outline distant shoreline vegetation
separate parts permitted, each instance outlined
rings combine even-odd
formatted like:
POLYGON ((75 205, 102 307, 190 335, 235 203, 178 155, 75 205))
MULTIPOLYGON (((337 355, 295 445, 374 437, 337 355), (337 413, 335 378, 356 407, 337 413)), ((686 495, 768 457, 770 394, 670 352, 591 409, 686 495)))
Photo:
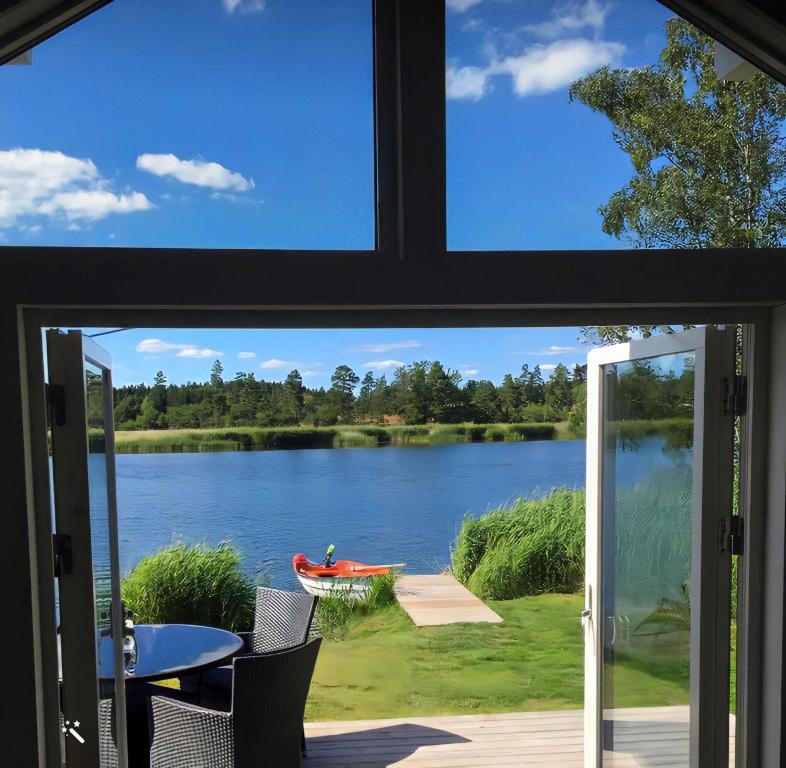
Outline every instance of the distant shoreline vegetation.
MULTIPOLYGON (((255 427, 118 431, 115 437, 115 451, 119 454, 180 453, 205 452, 350 448, 356 447, 417 446, 452 444, 533 441, 568 439, 583 439, 583 433, 572 431, 566 422, 557 423, 397 425, 393 426, 353 425, 326 427, 255 427)), ((692 442, 693 423, 691 419, 659 419, 621 422, 617 424, 620 438, 634 446, 636 441, 652 437, 663 437, 668 448, 689 448, 692 442)))
POLYGON ((354 425, 329 427, 252 427, 201 429, 182 429, 131 431, 117 431, 115 441, 116 454, 124 454, 202 452, 347 448, 494 442, 512 442, 538 440, 552 440, 558 438, 558 425, 545 423, 528 423, 524 424, 444 424, 393 426, 354 425))

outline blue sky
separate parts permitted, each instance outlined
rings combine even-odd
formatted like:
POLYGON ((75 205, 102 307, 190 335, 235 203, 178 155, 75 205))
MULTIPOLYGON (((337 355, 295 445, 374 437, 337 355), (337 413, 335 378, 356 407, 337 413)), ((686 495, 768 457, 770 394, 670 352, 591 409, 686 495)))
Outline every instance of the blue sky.
MULTIPOLYGON (((118 0, 35 49, 32 66, 0 67, 0 242, 20 244, 319 248, 370 248, 373 244, 373 145, 370 1, 356 0, 118 0)), ((597 208, 631 176, 630 163, 613 142, 609 123, 566 98, 570 82, 602 65, 637 66, 654 63, 664 40, 663 26, 670 12, 653 0, 447 0, 448 246, 469 249, 596 248, 617 245, 601 232, 597 208)))
MULTIPOLYGON (((214 359, 220 359, 225 369, 225 378, 232 378, 237 371, 253 371, 258 379, 281 381, 293 367, 300 371, 308 387, 330 387, 330 376, 337 365, 348 364, 361 376, 370 369, 377 376, 385 374, 390 380, 397 366, 420 360, 436 360, 461 373, 464 379, 489 379, 498 384, 506 373, 518 374, 523 364, 540 365, 546 379, 557 363, 562 362, 572 368, 575 363, 585 363, 588 346, 580 342, 578 328, 498 328, 430 329, 336 329, 312 330, 290 329, 260 330, 214 329, 134 329, 102 336, 95 340, 112 354, 115 385, 144 382, 150 384, 156 372, 162 369, 171 383, 208 380, 214 359)), ((85 334, 100 333, 107 329, 85 329, 85 334)))

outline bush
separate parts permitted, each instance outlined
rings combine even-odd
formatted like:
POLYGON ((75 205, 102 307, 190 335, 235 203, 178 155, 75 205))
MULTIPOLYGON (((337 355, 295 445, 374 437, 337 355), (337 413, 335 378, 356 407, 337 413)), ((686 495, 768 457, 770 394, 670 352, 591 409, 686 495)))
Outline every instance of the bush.
POLYGON ((233 631, 243 631, 252 628, 256 588, 254 582, 244 574, 241 568, 242 557, 238 549, 230 543, 224 541, 214 548, 201 544, 190 547, 181 541, 140 561, 123 580, 121 587, 122 598, 127 608, 132 611, 135 621, 141 623, 174 623, 207 625, 233 631))
POLYGON ((395 603, 395 574, 374 577, 372 581, 369 595, 361 600, 353 600, 339 593, 334 596, 320 598, 316 612, 316 622, 323 637, 330 641, 339 641, 346 637, 355 616, 366 616, 395 603))
POLYGON ((451 554, 454 576, 482 598, 507 599, 546 592, 572 593, 581 588, 584 576, 584 491, 558 490, 541 500, 517 500, 511 506, 494 510, 481 516, 465 518, 451 554))

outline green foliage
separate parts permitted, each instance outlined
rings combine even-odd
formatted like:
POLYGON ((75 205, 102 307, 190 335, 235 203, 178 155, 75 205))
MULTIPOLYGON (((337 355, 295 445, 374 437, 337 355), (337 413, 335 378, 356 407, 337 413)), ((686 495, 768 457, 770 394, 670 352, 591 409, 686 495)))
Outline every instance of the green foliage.
POLYGON ((786 115, 786 88, 763 73, 743 82, 719 81, 714 66, 715 41, 681 19, 667 21, 667 43, 656 66, 614 69, 604 67, 572 84, 569 96, 605 116, 612 122, 614 142, 629 156, 635 172, 631 180, 600 207, 604 232, 643 247, 691 247, 695 248, 776 247, 783 244, 786 233, 786 147, 783 126, 786 115))
POLYGON ((320 598, 316 612, 316 623, 323 637, 330 641, 339 641, 344 639, 347 635, 353 622, 359 617, 368 616, 383 608, 393 605, 396 601, 395 592, 395 574, 373 577, 368 597, 358 600, 353 600, 339 593, 332 596, 320 598))
MULTIPOLYGON (((582 587, 584 578, 585 516, 585 491, 560 489, 539 500, 519 500, 478 517, 468 516, 464 521, 453 547, 452 566, 454 575, 481 598, 505 599, 548 592, 575 592, 582 587)), ((634 619, 636 626, 647 617, 646 608, 667 603, 671 606, 685 606, 691 559, 691 469, 677 465, 654 472, 645 480, 633 486, 616 488, 615 567, 618 603, 628 602, 630 606, 624 613, 634 619), (639 616, 642 605, 646 612, 639 616)))
POLYGON ((519 424, 474 424, 384 427, 367 425, 324 427, 275 427, 267 428, 241 427, 224 429, 141 431, 121 431, 116 434, 116 453, 157 453, 357 447, 370 447, 392 445, 418 445, 495 441, 548 440, 557 437, 554 424, 523 423, 519 424))
POLYGON ((256 585, 244 573, 241 567, 241 553, 230 543, 224 542, 215 547, 200 544, 190 547, 181 541, 140 561, 122 581, 121 589, 122 599, 137 623, 177 623, 206 625, 233 631, 249 630, 253 624, 256 585))
POLYGON ((508 507, 497 509, 478 517, 466 516, 455 542, 451 557, 454 576, 482 598, 505 599, 548 592, 573 593, 582 587, 584 574, 584 491, 557 490, 542 500, 517 500, 508 507))
POLYGON ((391 422, 415 425, 475 423, 479 424, 565 421, 575 399, 573 389, 582 384, 585 375, 580 365, 571 373, 559 364, 548 382, 544 382, 538 365, 531 370, 525 364, 517 377, 507 373, 499 387, 489 380, 462 380, 460 372, 446 368, 438 361, 421 361, 399 367, 389 384, 385 376, 378 378, 368 371, 361 380, 347 365, 338 366, 332 376, 330 388, 307 389, 298 370, 292 370, 283 382, 257 380, 253 372, 238 371, 232 380, 225 380, 222 363, 214 361, 207 383, 167 384, 163 372, 157 372, 153 386, 144 384, 123 386, 114 391, 115 422, 120 430, 209 429, 245 427, 299 427, 307 424, 316 427, 387 425, 391 422))

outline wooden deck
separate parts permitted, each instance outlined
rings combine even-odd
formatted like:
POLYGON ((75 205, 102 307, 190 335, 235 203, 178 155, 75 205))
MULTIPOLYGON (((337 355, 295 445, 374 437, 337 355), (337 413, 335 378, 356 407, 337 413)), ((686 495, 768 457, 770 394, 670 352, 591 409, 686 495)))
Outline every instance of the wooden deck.
POLYGON ((501 623, 502 618, 448 573, 436 575, 400 575, 396 582, 396 596, 401 607, 410 617, 417 627, 436 626, 457 623, 501 623))
MULTIPOLYGON (((335 722, 306 724, 308 759, 303 762, 304 768, 386 768, 390 766, 414 768, 512 768, 519 765, 528 768, 581 768, 583 761, 583 711, 565 711, 335 722)), ((686 707, 621 709, 616 712, 617 749, 614 754, 614 768, 686 768, 688 764, 688 711, 686 707)), ((733 767, 733 736, 730 746, 733 767)))

